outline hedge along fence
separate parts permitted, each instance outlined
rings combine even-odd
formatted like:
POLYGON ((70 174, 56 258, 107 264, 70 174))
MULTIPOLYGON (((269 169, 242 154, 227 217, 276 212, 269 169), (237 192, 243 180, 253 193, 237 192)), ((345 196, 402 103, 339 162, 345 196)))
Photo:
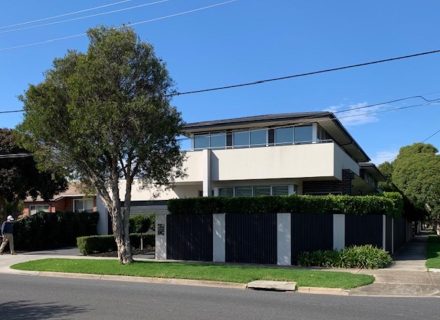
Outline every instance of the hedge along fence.
POLYGON ((318 213, 333 214, 362 215, 374 214, 387 215, 394 217, 400 217, 403 213, 403 197, 398 193, 385 193, 381 195, 354 196, 342 195, 333 195, 321 196, 303 195, 281 196, 243 197, 232 198, 220 197, 195 198, 181 199, 168 200, 168 209, 171 214, 203 214, 226 213, 248 214, 265 213, 305 213, 314 214, 318 213))
MULTIPOLYGON (((95 235, 91 236, 77 237, 77 245, 81 253, 85 255, 96 253, 102 253, 107 252, 116 251, 117 249, 116 243, 113 235, 95 235)), ((141 234, 130 234, 130 241, 132 248, 140 248, 140 244, 141 234)), ((144 242, 144 246, 149 246, 153 247, 155 244, 155 235, 147 234, 149 235, 142 234, 142 237, 144 242)))
POLYGON ((87 213, 59 212, 55 213, 39 212, 39 213, 15 222, 14 225, 14 243, 17 250, 38 250, 51 249, 69 246, 76 246, 76 237, 81 236, 96 234, 97 223, 99 217, 98 213, 87 213))

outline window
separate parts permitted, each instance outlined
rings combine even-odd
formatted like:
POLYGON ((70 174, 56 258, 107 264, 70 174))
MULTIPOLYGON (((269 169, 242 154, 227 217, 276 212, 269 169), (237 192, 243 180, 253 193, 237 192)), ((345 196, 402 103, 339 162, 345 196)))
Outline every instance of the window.
POLYGON ((39 212, 49 212, 49 205, 30 205, 29 209, 30 213, 30 215, 33 215, 39 212))
POLYGON ((220 133, 216 134, 211 134, 210 141, 210 147, 214 149, 220 149, 225 148, 226 144, 226 134, 224 133, 220 133))
POLYGON ((274 130, 275 132, 275 144, 292 144, 293 142, 293 128, 291 127, 287 127, 289 128, 278 128, 274 130))
POLYGON ((218 195, 222 197, 233 197, 233 189, 232 187, 229 187, 225 188, 219 188, 219 193, 218 195))
POLYGON ((205 149, 209 148, 209 135, 205 134, 207 135, 195 135, 194 138, 194 149, 205 149))
POLYGON ((250 145, 253 146, 266 146, 267 142, 267 129, 264 129, 260 130, 256 130, 250 131, 250 145))
POLYGON ((254 186, 253 189, 253 195, 256 196, 270 196, 271 194, 271 187, 269 186, 254 186))
POLYGON ((236 131, 238 132, 233 132, 233 146, 236 147, 248 147, 250 142, 249 139, 249 131, 236 131))
POLYGON ((309 143, 313 141, 313 127, 310 125, 306 125, 308 126, 298 126, 294 127, 294 135, 295 143, 302 143, 309 142, 309 143))
POLYGON ((253 188, 249 186, 245 186, 243 187, 235 187, 235 196, 238 197, 251 197, 253 194, 252 189, 253 188))
POLYGON ((289 188, 286 184, 285 186, 273 186, 272 189, 272 195, 275 196, 289 195, 289 188))
POLYGON ((92 212, 94 208, 93 199, 74 199, 73 206, 74 212, 92 212))

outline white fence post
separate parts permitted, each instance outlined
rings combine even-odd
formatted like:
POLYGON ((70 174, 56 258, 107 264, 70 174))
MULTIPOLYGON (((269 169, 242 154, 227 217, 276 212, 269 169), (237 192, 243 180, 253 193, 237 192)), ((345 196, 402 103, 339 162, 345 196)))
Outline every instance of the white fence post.
POLYGON ((278 213, 277 216, 277 265, 291 265, 291 213, 278 213))
POLYGON ((333 214, 333 250, 337 250, 337 251, 341 250, 345 248, 345 215, 343 214, 333 214))
POLYGON ((213 214, 213 262, 225 262, 225 214, 213 214))
POLYGON ((155 237, 155 259, 160 260, 166 260, 167 258, 167 215, 165 214, 156 214, 155 229, 156 234, 155 237))

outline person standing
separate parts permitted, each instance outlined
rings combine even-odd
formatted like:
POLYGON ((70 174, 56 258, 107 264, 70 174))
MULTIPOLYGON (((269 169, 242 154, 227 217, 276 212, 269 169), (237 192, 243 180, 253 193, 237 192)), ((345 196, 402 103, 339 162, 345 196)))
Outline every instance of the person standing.
POLYGON ((14 218, 10 215, 9 214, 6 221, 4 221, 1 227, 1 233, 3 237, 3 239, 2 243, 0 247, 0 254, 3 254, 3 252, 7 244, 9 243, 9 246, 11 254, 14 255, 16 254, 14 250, 13 226, 13 224, 14 218))

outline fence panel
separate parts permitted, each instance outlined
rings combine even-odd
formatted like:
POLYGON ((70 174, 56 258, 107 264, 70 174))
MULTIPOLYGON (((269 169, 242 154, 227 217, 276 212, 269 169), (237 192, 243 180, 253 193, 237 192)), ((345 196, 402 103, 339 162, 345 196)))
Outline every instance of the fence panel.
POLYGON ((212 248, 213 244, 212 225, 213 218, 211 214, 193 214, 189 215, 167 215, 167 259, 183 260, 206 261, 212 261, 213 257, 213 253, 212 248))
POLYGON ((298 254, 305 251, 326 250, 333 250, 333 214, 292 214, 291 223, 292 236, 291 238, 292 264, 296 263, 298 254))
POLYGON ((252 263, 265 264, 277 264, 277 214, 226 214, 225 220, 226 240, 225 252, 226 258, 226 262, 252 263))
POLYGON ((346 247, 356 245, 361 245, 370 244, 380 248, 382 248, 383 242, 383 219, 382 215, 345 215, 345 243, 346 247))

